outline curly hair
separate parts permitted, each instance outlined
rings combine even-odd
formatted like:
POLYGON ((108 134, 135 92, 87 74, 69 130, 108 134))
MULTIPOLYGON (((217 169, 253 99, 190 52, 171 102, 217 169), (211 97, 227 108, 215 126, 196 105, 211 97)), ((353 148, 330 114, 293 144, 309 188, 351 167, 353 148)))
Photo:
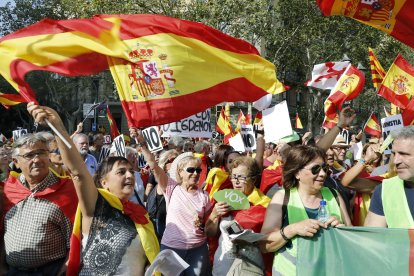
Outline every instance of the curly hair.
POLYGON ((316 147, 303 145, 301 145, 290 148, 287 154, 286 161, 283 167, 283 185, 284 189, 292 189, 298 185, 298 181, 296 178, 296 174, 302 169, 309 163, 315 159, 318 158, 325 160, 325 152, 321 149, 316 147))
POLYGON ((251 157, 247 156, 240 156, 233 160, 233 161, 230 166, 230 171, 231 171, 235 168, 240 167, 238 166, 242 165, 248 168, 248 172, 247 176, 254 181, 252 182, 255 187, 257 187, 260 185, 261 177, 261 171, 260 167, 256 161, 256 160, 251 157))

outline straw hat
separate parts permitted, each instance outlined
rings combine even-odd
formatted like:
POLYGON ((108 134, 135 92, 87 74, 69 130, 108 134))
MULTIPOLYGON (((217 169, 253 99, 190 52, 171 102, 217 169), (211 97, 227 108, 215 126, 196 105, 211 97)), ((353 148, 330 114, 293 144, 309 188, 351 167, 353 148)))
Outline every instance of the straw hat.
POLYGON ((177 179, 177 173, 178 165, 182 160, 186 158, 193 157, 193 153, 191 152, 186 152, 177 156, 173 162, 172 163, 169 172, 169 177, 175 181, 178 182, 177 179))
POLYGON ((332 146, 339 147, 348 147, 351 145, 347 144, 347 143, 344 138, 340 133, 335 139, 332 145, 332 146))

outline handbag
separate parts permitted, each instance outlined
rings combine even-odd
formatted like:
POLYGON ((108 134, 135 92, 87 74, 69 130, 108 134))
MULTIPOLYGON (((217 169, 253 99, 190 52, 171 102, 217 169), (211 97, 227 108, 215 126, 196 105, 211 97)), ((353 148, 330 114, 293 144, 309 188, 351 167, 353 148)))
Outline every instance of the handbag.
POLYGON ((232 265, 226 275, 227 276, 239 276, 241 275, 246 276, 244 275, 253 276, 265 276, 264 272, 262 268, 243 258, 237 257, 236 257, 232 264, 232 265))

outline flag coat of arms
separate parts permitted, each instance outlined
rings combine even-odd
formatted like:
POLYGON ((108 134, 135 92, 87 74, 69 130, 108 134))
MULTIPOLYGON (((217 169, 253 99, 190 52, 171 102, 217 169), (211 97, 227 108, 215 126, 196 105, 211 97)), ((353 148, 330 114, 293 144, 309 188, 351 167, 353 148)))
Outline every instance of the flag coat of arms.
POLYGON ((414 11, 414 1, 410 0, 328 0, 317 0, 317 3, 325 16, 338 15, 346 16, 354 19, 362 23, 366 24, 383 31, 411 47, 414 47, 414 19, 413 15, 414 11))
POLYGON ((334 87, 345 70, 350 63, 346 61, 347 62, 328 62, 320 64, 314 65, 312 73, 312 79, 306 82, 305 85, 321 89, 330 89, 334 88, 334 87))
POLYGON ((277 79, 274 65, 260 56, 256 48, 247 42, 230 36, 200 23, 176 19, 158 15, 140 14, 138 15, 98 15, 89 19, 54 20, 46 19, 0 39, 0 74, 28 101, 36 101, 36 96, 24 79, 25 74, 33 70, 45 70, 69 76, 87 75, 94 74, 109 68, 114 79, 129 126, 141 127, 157 125, 174 122, 194 114, 221 102, 254 101, 269 93, 276 94, 284 91, 284 86, 277 79))
POLYGON ((337 110, 342 110, 342 105, 345 101, 349 101, 357 97, 362 90, 364 86, 365 81, 365 77, 363 73, 359 70, 350 64, 349 64, 347 68, 338 81, 334 88, 332 89, 330 94, 325 102, 325 113, 327 117, 331 118, 335 118, 337 110))
POLYGON ((366 123, 364 127, 364 132, 378 138, 381 137, 382 133, 381 131, 381 127, 377 118, 374 113, 375 112, 372 112, 366 123))
POLYGON ((377 92, 380 95, 389 101, 393 104, 403 109, 407 107, 411 98, 414 94, 414 69, 399 53, 387 73, 382 83, 377 92))

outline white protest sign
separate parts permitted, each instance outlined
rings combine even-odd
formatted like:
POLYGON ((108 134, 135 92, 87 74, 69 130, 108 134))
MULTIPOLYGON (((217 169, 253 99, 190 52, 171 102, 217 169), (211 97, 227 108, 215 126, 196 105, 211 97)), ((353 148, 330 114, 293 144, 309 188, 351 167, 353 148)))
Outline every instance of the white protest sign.
POLYGON ((159 272, 165 275, 180 275, 183 271, 189 267, 189 264, 184 261, 177 253, 169 249, 165 249, 159 253, 148 268, 146 272, 145 271, 145 276, 152 276, 155 272, 159 272))
MULTIPOLYGON (((390 133, 391 132, 398 129, 403 128, 403 122, 401 114, 396 114, 398 115, 391 116, 384 118, 381 119, 382 133, 382 134, 384 141, 386 140, 390 133)), ((391 149, 392 145, 390 144, 388 148, 383 152, 386 154, 391 154, 391 149)))
POLYGON ((111 142, 111 135, 104 135, 104 144, 111 144, 112 140, 111 142))
POLYGON ((284 137, 291 135, 293 132, 290 119, 286 100, 281 102, 273 107, 262 111, 263 117, 263 122, 265 134, 265 142, 271 142, 279 140, 284 137))
POLYGON ((252 151, 256 149, 256 141, 254 133, 253 126, 251 125, 241 125, 240 131, 244 144, 246 151, 252 151))
POLYGON ((15 130, 12 132, 13 136, 13 141, 14 141, 18 140, 21 136, 26 135, 28 133, 27 129, 17 129, 19 130, 15 130))
POLYGON ((211 113, 210 108, 204 111, 196 114, 189 117, 173 123, 162 125, 161 127, 162 133, 163 131, 162 137, 169 137, 176 136, 194 138, 212 138, 211 117, 211 113))
POLYGON ((242 137, 240 133, 239 133, 233 137, 229 138, 229 145, 233 147, 235 151, 244 152, 245 150, 244 142, 243 141, 242 137))
POLYGON ((122 134, 121 134, 114 139, 113 143, 113 147, 115 147, 116 154, 117 156, 126 157, 126 155, 125 142, 122 134))
POLYGON ((159 135, 158 130, 156 127, 150 127, 143 130, 142 133, 145 139, 145 141, 149 150, 152 152, 157 152, 163 149, 163 145, 161 139, 159 135))

